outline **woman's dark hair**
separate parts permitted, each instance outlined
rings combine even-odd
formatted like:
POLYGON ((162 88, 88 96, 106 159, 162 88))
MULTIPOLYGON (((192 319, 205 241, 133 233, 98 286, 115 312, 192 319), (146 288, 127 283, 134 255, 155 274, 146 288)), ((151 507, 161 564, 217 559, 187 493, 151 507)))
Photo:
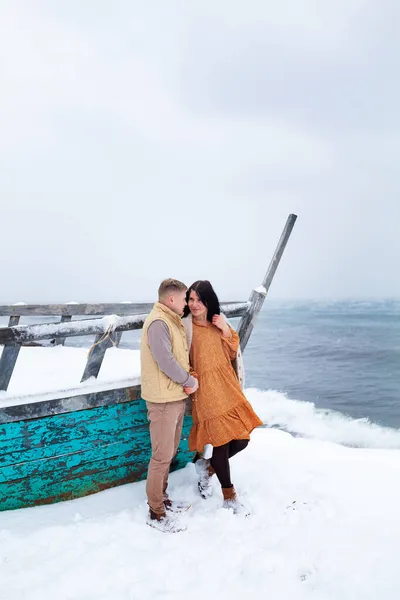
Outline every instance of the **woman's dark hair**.
MULTIPOLYGON (((186 298, 187 304, 189 301, 190 294, 192 290, 196 292, 201 301, 207 308, 207 320, 211 322, 214 315, 220 315, 220 304, 217 296, 211 284, 208 280, 200 280, 195 282, 189 287, 187 291, 186 298)), ((184 311, 184 317, 186 317, 190 312, 189 306, 187 305, 184 311)))

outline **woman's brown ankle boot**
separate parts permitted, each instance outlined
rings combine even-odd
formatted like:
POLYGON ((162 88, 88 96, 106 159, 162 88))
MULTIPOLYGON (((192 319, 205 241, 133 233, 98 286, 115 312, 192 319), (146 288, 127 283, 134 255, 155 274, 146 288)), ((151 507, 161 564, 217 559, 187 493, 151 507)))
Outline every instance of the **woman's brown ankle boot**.
POLYGON ((229 502, 233 501, 237 499, 235 489, 233 486, 230 488, 222 488, 223 497, 224 499, 224 505, 225 503, 225 502, 229 502))
POLYGON ((250 516, 251 512, 249 508, 244 506, 238 499, 236 494, 235 487, 229 488, 222 488, 223 498, 224 498, 223 507, 227 509, 232 509, 234 514, 246 516, 250 516))

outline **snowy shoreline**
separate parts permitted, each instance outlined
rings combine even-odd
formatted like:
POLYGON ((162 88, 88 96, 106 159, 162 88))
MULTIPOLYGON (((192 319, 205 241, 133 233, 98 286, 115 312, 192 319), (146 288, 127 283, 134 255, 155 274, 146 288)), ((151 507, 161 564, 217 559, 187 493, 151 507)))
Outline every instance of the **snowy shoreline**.
MULTIPOLYGON (((267 427, 255 431, 248 449, 233 459, 232 470, 235 486, 254 512, 249 519, 236 517, 223 509, 220 488, 215 480, 213 497, 207 501, 201 500, 196 489, 196 474, 192 464, 170 476, 171 497, 189 501, 193 506, 186 516, 188 531, 168 536, 146 526, 145 482, 130 484, 76 500, 45 506, 0 512, 0 597, 9 600, 71 600, 142 600, 160 598, 167 600, 202 600, 211 593, 222 600, 240 597, 307 600, 381 600, 397 600, 400 596, 400 584, 397 577, 400 530, 398 507, 400 500, 400 431, 330 411, 317 409, 312 403, 296 401, 275 390, 266 391, 248 388, 245 393, 267 427)), ((108 351, 98 379, 79 384, 86 360, 87 349, 57 347, 53 348, 23 348, 8 393, 0 393, 0 408, 17 404, 138 384, 140 368, 139 351, 112 348, 108 351)))
POLYGON ((248 597, 258 600, 267 597, 277 600, 355 600, 397 600, 400 596, 400 584, 397 573, 400 526, 398 507, 400 500, 400 450, 353 449, 326 442, 296 438, 276 429, 259 429, 253 433, 249 448, 232 460, 233 481, 254 512, 249 519, 238 518, 221 508, 222 498, 216 481, 213 497, 205 502, 196 493, 196 475, 192 464, 170 476, 170 497, 189 500, 193 506, 186 517, 188 530, 182 534, 165 535, 146 526, 145 482, 126 485, 81 499, 47 506, 0 513, 0 564, 1 596, 10 600, 78 599, 83 600, 182 599, 203 600, 211 594, 221 600, 248 597))

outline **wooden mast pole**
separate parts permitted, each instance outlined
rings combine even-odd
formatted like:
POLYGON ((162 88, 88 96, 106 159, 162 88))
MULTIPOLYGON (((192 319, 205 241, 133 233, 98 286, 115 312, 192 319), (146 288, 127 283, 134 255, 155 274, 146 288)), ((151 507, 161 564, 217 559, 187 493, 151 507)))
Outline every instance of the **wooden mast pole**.
POLYGON ((252 291, 249 300, 250 304, 246 313, 242 318, 239 325, 238 332, 240 339, 240 346, 243 353, 254 327, 254 324, 263 304, 288 241, 293 229, 295 223, 297 219, 297 215, 291 213, 288 218, 277 246, 261 286, 252 291))

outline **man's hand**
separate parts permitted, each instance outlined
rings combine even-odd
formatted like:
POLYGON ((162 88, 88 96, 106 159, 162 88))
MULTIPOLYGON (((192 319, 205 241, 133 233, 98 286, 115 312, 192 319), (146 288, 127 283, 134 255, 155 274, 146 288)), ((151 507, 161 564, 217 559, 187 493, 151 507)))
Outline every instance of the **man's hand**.
POLYGON ((187 395, 190 395, 196 392, 199 386, 198 381, 195 377, 195 385, 192 387, 184 387, 184 390, 187 395))
POLYGON ((221 330, 225 338, 226 337, 231 337, 231 332, 229 326, 226 321, 224 317, 221 315, 214 315, 212 319, 212 323, 221 330))

